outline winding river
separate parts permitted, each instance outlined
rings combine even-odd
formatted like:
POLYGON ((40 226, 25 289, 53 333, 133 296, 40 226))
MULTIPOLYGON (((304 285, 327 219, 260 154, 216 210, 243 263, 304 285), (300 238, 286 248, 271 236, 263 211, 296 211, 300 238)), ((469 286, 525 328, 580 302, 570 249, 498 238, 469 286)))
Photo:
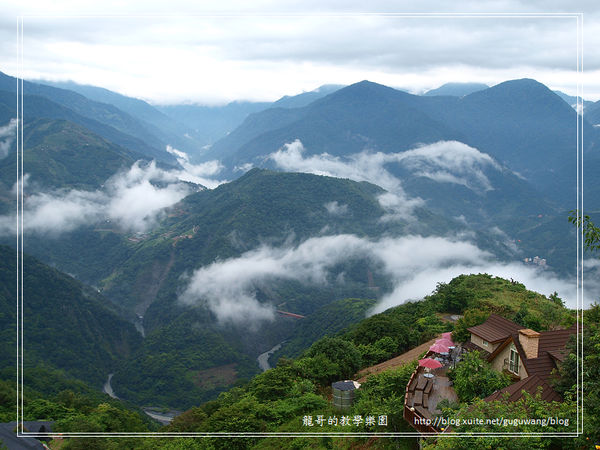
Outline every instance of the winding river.
POLYGON ((145 414, 156 420, 162 424, 167 425, 173 420, 175 416, 176 416, 182 413, 180 411, 170 410, 166 412, 162 412, 156 408, 142 408, 145 414))
POLYGON ((263 372, 269 370, 271 367, 268 360, 273 353, 280 349, 282 345, 285 342, 281 342, 268 351, 263 353, 259 355, 257 359, 259 367, 260 367, 263 372))
POLYGON ((114 374, 110 373, 103 387, 103 392, 110 396, 111 398, 118 399, 118 398, 114 392, 111 385, 111 380, 114 374))
MULTIPOLYGON (((163 424, 167 424, 171 422, 175 416, 179 414, 179 411, 172 411, 162 412, 161 409, 148 407, 142 409, 147 415, 160 422, 163 424)), ((259 366, 263 372, 269 370, 271 367, 269 363, 269 359, 272 354, 281 348, 283 341, 266 352, 259 355, 257 359, 259 366)), ((103 392, 110 396, 111 398, 118 399, 112 388, 111 381, 114 374, 110 373, 103 387, 103 392)))
MULTIPOLYGON (((164 413, 162 409, 150 407, 144 407, 142 409, 146 415, 160 422, 161 424, 166 425, 172 421, 174 417, 182 412, 174 410, 169 410, 164 413)), ((111 381, 114 374, 110 373, 103 387, 103 392, 115 399, 119 399, 114 392, 112 388, 111 381)))

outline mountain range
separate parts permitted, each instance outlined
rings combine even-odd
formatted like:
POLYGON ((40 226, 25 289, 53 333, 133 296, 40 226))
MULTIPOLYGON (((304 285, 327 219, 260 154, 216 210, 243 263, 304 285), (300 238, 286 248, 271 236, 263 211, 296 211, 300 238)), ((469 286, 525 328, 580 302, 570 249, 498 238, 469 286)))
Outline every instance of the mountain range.
MULTIPOLYGON (((368 81, 345 86, 335 85, 265 103, 234 102, 224 106, 154 105, 94 86, 24 82, 23 164, 25 174, 25 253, 31 277, 31 308, 57 328, 66 302, 75 305, 66 326, 86 336, 67 335, 74 342, 89 338, 102 352, 95 354, 86 345, 82 352, 92 375, 73 360, 72 349, 51 357, 53 347, 71 347, 54 334, 36 352, 32 364, 47 363, 97 385, 111 370, 116 393, 137 403, 186 407, 214 397, 228 387, 259 372, 255 357, 289 338, 281 353, 294 356, 326 333, 333 333, 384 301, 417 296, 412 289, 427 272, 447 277, 452 269, 508 264, 536 254, 546 259, 549 269, 564 276, 573 274, 576 249, 566 216, 576 205, 577 112, 557 94, 535 80, 521 78, 489 87, 477 84, 447 85, 419 96, 368 81), (48 283, 49 302, 40 305, 44 283, 48 283), (357 310, 345 318, 333 318, 349 307, 357 310), (58 291, 71 293, 61 299, 58 291)), ((1 243, 14 246, 14 187, 18 165, 15 141, 8 138, 2 143, 7 155, 0 160, 1 243)), ((598 128, 593 126, 595 104, 587 104, 582 121, 586 205, 597 209, 600 185, 594 175, 600 167, 598 128)), ((0 73, 0 126, 15 118, 15 79, 0 73)), ((7 265, 3 285, 9 287, 13 274, 7 265)), ((5 309, 15 297, 5 294, 5 309)))
MULTIPOLYGON (((230 170, 250 164, 264 166, 266 157, 296 139, 302 142, 306 150, 305 156, 325 153, 342 158, 363 151, 400 152, 442 140, 456 140, 484 152, 526 180, 543 195, 554 200, 560 208, 569 208, 575 203, 577 142, 576 112, 551 90, 534 80, 524 79, 510 81, 460 97, 452 96, 418 96, 366 81, 341 89, 305 107, 288 111, 268 110, 251 115, 239 128, 217 143, 204 155, 206 159, 219 157, 230 170)), ((582 124, 584 137, 583 152, 590 161, 598 160, 597 144, 599 131, 584 120, 582 124)), ((596 180, 588 180, 591 189, 596 189, 596 180)))

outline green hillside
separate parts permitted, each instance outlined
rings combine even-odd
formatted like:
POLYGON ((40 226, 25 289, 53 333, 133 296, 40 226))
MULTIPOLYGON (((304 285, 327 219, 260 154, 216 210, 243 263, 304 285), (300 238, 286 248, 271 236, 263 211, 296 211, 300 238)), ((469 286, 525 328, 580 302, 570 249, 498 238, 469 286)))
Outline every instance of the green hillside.
MULTIPOLYGON (((376 197, 386 192, 375 185, 334 178, 304 174, 275 172, 257 169, 230 183, 224 184, 215 189, 198 192, 183 199, 161 226, 131 246, 136 250, 126 263, 115 268, 113 275, 97 282, 109 297, 122 299, 128 307, 157 298, 173 297, 181 274, 220 259, 235 257, 266 242, 273 246, 282 245, 292 237, 290 245, 321 234, 324 230, 327 235, 350 233, 359 236, 379 236, 384 233, 400 235, 418 231, 421 235, 442 234, 459 229, 459 225, 422 209, 416 210, 419 225, 405 221, 383 222, 379 220, 385 213, 376 197), (331 214, 325 206, 333 202, 344 207, 345 214, 331 214), (151 290, 153 280, 159 282, 151 290)), ((154 318, 148 316, 148 326, 152 329, 154 318)))
MULTIPOLYGON (((129 167, 140 155, 111 143, 82 127, 66 120, 35 119, 28 122, 24 129, 23 144, 23 172, 30 175, 29 181, 44 189, 59 188, 92 189, 97 188, 118 171, 129 167)), ((17 166, 16 158, 8 157, 0 161, 0 180, 16 180, 17 166)))
MULTIPOLYGON (((47 266, 26 255, 23 258, 23 290, 22 317, 24 367, 26 371, 40 367, 55 368, 98 387, 102 385, 108 374, 116 368, 118 361, 131 355, 141 343, 141 337, 131 324, 119 318, 119 312, 114 305, 90 288, 83 285, 69 276, 47 266)), ((0 245, 0 343, 0 359, 2 367, 15 367, 16 332, 16 251, 8 247, 0 245)))
POLYGON ((323 307, 318 309, 299 323, 292 334, 286 341, 282 349, 276 352, 271 356, 270 361, 276 361, 281 357, 297 357, 314 342, 326 335, 334 335, 345 328, 363 319, 366 315, 369 309, 376 305, 376 300, 372 299, 359 299, 353 298, 347 299, 337 300, 323 307))
MULTIPOLYGON (((188 196, 176 208, 176 212, 162 224, 161 228, 137 244, 135 252, 110 276, 98 284, 110 298, 130 300, 123 305, 144 315, 144 323, 148 336, 140 352, 116 373, 114 381, 129 398, 152 402, 169 402, 174 406, 180 401, 188 402, 209 397, 227 386, 208 387, 192 381, 195 375, 209 369, 236 364, 234 381, 257 374, 256 356, 289 337, 297 322, 279 318, 259 329, 249 330, 242 326, 224 327, 205 306, 185 306, 175 300, 184 283, 180 276, 194 268, 207 265, 218 259, 236 257, 266 241, 275 246, 290 246, 316 235, 327 226, 328 233, 352 233, 358 236, 377 236, 381 233, 404 235, 410 227, 408 223, 383 223, 378 220, 384 213, 376 198, 383 190, 371 184, 305 174, 281 173, 256 169, 234 182, 188 196), (331 202, 346 206, 344 215, 332 215, 324 205, 331 202), (156 354, 162 355, 167 364, 158 364, 156 354), (140 374, 154 374, 144 380, 140 374)), ((368 270, 377 271, 372 261, 353 258, 331 269, 332 278, 343 272, 345 283, 311 286, 292 280, 270 280, 268 286, 256 286, 257 298, 262 302, 283 303, 285 310, 317 318, 322 315, 316 311, 335 300, 352 297, 366 298, 374 295, 368 284, 368 270)), ((421 211, 420 229, 425 233, 454 226, 425 211, 421 211)), ((323 334, 316 330, 304 338, 299 348, 304 348, 323 334)), ((346 315, 340 326, 346 325, 364 313, 364 308, 353 315, 346 315)), ((386 282, 377 273, 374 278, 380 285, 386 282)))

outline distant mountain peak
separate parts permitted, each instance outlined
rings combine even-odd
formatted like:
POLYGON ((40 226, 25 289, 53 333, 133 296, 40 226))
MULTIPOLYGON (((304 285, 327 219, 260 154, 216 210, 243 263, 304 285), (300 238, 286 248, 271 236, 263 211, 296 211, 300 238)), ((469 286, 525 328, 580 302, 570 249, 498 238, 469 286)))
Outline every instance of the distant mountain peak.
POLYGON ((377 94, 378 95, 388 95, 391 93, 396 93, 402 95, 410 95, 403 91, 398 90, 388 86, 367 80, 363 80, 338 90, 330 95, 338 95, 343 96, 348 95, 355 95, 360 92, 371 95, 377 94))
POLYGON ((534 79, 528 78, 523 78, 521 79, 509 80, 498 84, 490 88, 490 90, 504 90, 507 92, 513 91, 521 89, 522 90, 533 90, 551 92, 551 91, 548 87, 534 79))
POLYGON ((501 102, 506 102, 507 97, 525 102, 549 102, 555 104, 560 108, 565 102, 545 85, 533 79, 527 78, 522 78, 503 82, 482 91, 475 92, 469 95, 465 96, 465 99, 473 100, 477 98, 482 99, 486 98, 490 100, 501 102))
POLYGON ((376 87, 388 89, 394 89, 384 85, 368 80, 362 80, 362 81, 355 83, 354 84, 349 86, 350 87, 376 87))

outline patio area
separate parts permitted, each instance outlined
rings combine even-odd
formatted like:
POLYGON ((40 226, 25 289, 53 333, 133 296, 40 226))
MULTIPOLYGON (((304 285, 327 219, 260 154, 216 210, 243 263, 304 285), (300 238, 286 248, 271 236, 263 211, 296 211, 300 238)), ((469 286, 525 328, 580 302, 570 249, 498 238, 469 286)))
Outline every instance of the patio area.
POLYGON ((447 367, 431 370, 432 377, 428 377, 424 369, 420 366, 416 372, 413 380, 409 383, 405 405, 413 408, 425 418, 431 418, 436 414, 442 413, 437 407, 438 403, 443 399, 447 399, 451 401, 457 401, 457 397, 450 380, 446 375, 447 367))
MULTIPOLYGON (((450 360, 445 360, 442 367, 430 370, 420 366, 413 373, 406 387, 404 407, 405 412, 403 417, 415 428, 421 432, 440 432, 432 426, 432 425, 434 416, 442 413, 438 408, 438 404, 444 399, 454 402, 458 400, 450 379, 446 376, 450 365, 450 360), (428 419, 432 422, 422 421, 420 419, 428 419)), ((433 356, 434 352, 428 352, 427 356, 433 356)))

